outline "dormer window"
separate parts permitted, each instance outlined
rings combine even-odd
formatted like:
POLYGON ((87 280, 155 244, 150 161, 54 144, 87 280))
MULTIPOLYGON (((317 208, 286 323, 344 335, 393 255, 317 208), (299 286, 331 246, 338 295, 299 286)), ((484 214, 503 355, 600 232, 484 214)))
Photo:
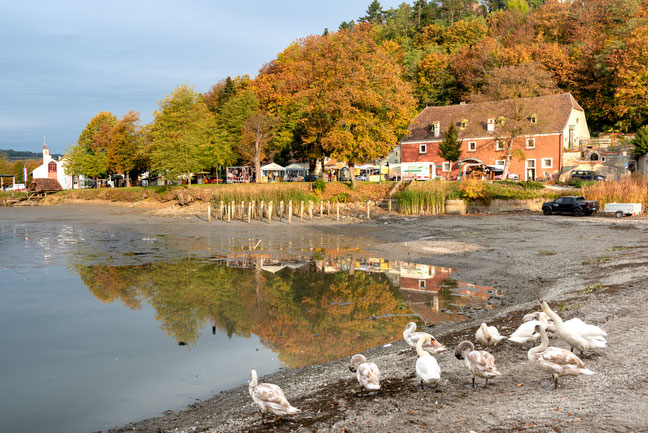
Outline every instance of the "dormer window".
POLYGON ((487 131, 490 132, 494 132, 495 123, 495 119, 490 118, 487 122, 487 131))
POLYGON ((462 119, 460 123, 461 128, 463 129, 467 128, 468 124, 468 119, 462 119))
POLYGON ((535 114, 532 114, 529 118, 530 122, 534 124, 537 123, 537 114, 533 113, 535 114))
POLYGON ((440 133, 440 121, 439 123, 438 121, 433 123, 433 131, 434 137, 439 137, 440 133))
POLYGON ((496 124, 499 125, 504 125, 505 121, 505 117, 503 116, 498 116, 496 120, 496 124))

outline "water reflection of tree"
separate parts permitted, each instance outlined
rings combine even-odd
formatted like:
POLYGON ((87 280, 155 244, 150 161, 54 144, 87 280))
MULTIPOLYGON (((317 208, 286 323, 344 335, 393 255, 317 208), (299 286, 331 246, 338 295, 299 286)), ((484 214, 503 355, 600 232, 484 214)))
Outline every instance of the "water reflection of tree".
POLYGON ((230 268, 221 263, 217 264, 185 260, 175 263, 159 263, 137 266, 74 266, 91 293, 103 302, 112 302, 119 299, 131 309, 140 308, 142 302, 148 302, 155 310, 162 329, 178 341, 194 344, 203 328, 210 323, 231 335, 248 336, 253 333, 259 336, 265 344, 274 349, 287 367, 295 367, 322 362, 347 355, 380 344, 389 338, 399 336, 408 318, 395 315, 409 312, 399 294, 384 275, 357 272, 352 276, 340 272, 332 274, 313 272, 283 270, 275 274, 259 270, 230 268))

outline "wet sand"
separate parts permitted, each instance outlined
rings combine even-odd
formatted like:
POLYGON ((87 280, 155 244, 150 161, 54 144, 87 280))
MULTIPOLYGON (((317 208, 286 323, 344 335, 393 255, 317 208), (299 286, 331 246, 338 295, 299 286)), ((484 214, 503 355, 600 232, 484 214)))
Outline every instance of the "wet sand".
MULTIPOLYGON (((443 374, 439 388, 421 390, 415 378, 416 353, 403 342, 366 351, 365 355, 379 366, 383 376, 382 389, 374 394, 360 392, 354 376, 348 371, 346 359, 296 370, 280 372, 260 380, 280 384, 293 405, 303 410, 299 415, 263 425, 258 409, 249 397, 246 383, 182 410, 110 430, 110 432, 289 432, 353 432, 442 431, 446 432, 525 431, 531 432, 648 431, 648 352, 644 349, 647 327, 648 218, 640 217, 618 219, 602 216, 578 218, 527 213, 449 217, 400 218, 391 216, 352 224, 325 223, 283 224, 207 223, 197 215, 151 216, 148 209, 119 210, 120 218, 139 219, 162 230, 165 226, 189 237, 227 232, 243 238, 262 237, 266 240, 309 237, 340 239, 349 245, 363 243, 359 253, 454 268, 459 279, 506 290, 500 309, 480 312, 471 322, 433 326, 427 329, 451 350, 437 356, 443 374), (520 324, 522 314, 538 308, 537 297, 544 297, 563 319, 577 317, 606 329, 609 348, 592 353, 583 361, 596 375, 560 378, 558 390, 551 390, 548 374, 535 370, 526 359, 528 347, 505 343, 493 352, 503 376, 472 389, 466 365, 453 356, 454 346, 463 339, 474 339, 474 332, 483 320, 495 325, 507 336, 520 324)), ((44 216, 59 214, 61 207, 44 208, 44 216)), ((550 345, 569 348, 561 339, 552 338, 550 345)))

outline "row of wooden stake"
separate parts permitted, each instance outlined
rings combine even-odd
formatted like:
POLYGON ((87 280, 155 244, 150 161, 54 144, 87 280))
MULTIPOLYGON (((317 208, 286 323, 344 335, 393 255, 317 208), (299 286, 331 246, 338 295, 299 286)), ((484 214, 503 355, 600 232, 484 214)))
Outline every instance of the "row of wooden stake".
MULTIPOLYGON (((298 214, 293 213, 293 201, 288 201, 287 210, 284 201, 280 201, 278 209, 274 207, 273 202, 266 203, 262 200, 257 207, 257 202, 241 202, 237 204, 233 201, 226 203, 221 200, 218 209, 217 219, 229 222, 236 219, 245 220, 249 223, 254 219, 263 220, 267 218, 268 223, 272 223, 273 211, 274 209, 281 223, 285 217, 290 225, 292 222, 292 217, 298 215, 300 222, 303 222, 305 207, 305 202, 301 200, 298 214)), ((314 211, 314 203, 309 200, 307 209, 308 217, 312 222, 314 211)), ((340 222, 340 203, 335 203, 336 221, 340 222)), ((207 219, 210 223, 213 217, 212 206, 210 202, 207 212, 207 219)), ((372 202, 368 200, 366 214, 367 219, 371 219, 371 210, 372 202)), ((324 202, 319 202, 319 216, 324 218, 324 202)), ((331 216, 331 202, 326 202, 327 215, 331 216)), ((360 216, 359 204, 356 202, 356 216, 360 216)), ((389 206, 391 212, 391 200, 389 206)))

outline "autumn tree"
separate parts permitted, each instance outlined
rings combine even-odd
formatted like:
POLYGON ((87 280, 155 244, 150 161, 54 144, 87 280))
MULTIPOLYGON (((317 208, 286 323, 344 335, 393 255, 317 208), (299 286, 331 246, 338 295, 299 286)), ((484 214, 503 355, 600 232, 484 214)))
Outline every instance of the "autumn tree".
POLYGON ((126 182, 126 186, 130 186, 130 178, 129 174, 136 166, 138 154, 141 154, 142 142, 141 128, 138 124, 140 117, 138 112, 130 111, 115 123, 110 133, 110 144, 107 153, 107 157, 108 169, 113 172, 122 174, 126 182))
POLYGON ((66 166, 66 174, 71 175, 83 175, 94 179, 101 178, 107 175, 108 171, 108 165, 107 152, 110 147, 112 130, 117 121, 117 117, 108 112, 101 112, 90 120, 80 135, 76 144, 69 146, 66 152, 68 163, 66 166))
POLYGON ((225 103, 218 117, 218 136, 222 143, 230 148, 245 162, 250 162, 255 166, 256 180, 260 181, 261 177, 260 164, 268 150, 271 137, 270 117, 261 110, 259 100, 251 89, 247 89, 238 93, 225 103))
POLYGON ((474 102, 519 98, 527 98, 546 95, 555 94, 560 92, 551 73, 545 70, 541 65, 534 62, 528 62, 515 66, 509 66, 493 69, 488 75, 487 81, 479 93, 474 93, 470 99, 474 102))
POLYGON ((632 143, 634 147, 634 155, 638 158, 648 154, 648 126, 643 126, 637 131, 632 143))
POLYGON ((451 124, 446 133, 443 141, 439 145, 438 155, 447 161, 451 162, 451 172, 452 170, 452 164, 457 162, 461 159, 462 153, 461 147, 462 143, 462 139, 458 139, 458 133, 456 128, 454 124, 451 124))
POLYGON ((185 84, 175 88, 172 94, 166 96, 159 104, 159 110, 154 111, 154 118, 150 133, 150 157, 152 170, 169 178, 175 178, 183 174, 187 177, 188 185, 191 186, 191 173, 199 171, 208 166, 210 157, 209 145, 214 136, 214 117, 208 109, 201 95, 194 90, 192 86, 185 84))
MULTIPOLYGON (((404 133, 414 113, 415 102, 410 87, 401 77, 402 71, 391 52, 379 45, 372 36, 370 25, 359 25, 351 30, 344 30, 324 36, 312 36, 298 41, 281 53, 276 60, 266 67, 258 79, 262 105, 282 114, 282 119, 297 113, 298 117, 293 130, 300 140, 314 150, 311 154, 321 153, 347 162, 351 168, 357 163, 385 157, 404 133)), ((353 184, 356 174, 351 170, 353 184)))

